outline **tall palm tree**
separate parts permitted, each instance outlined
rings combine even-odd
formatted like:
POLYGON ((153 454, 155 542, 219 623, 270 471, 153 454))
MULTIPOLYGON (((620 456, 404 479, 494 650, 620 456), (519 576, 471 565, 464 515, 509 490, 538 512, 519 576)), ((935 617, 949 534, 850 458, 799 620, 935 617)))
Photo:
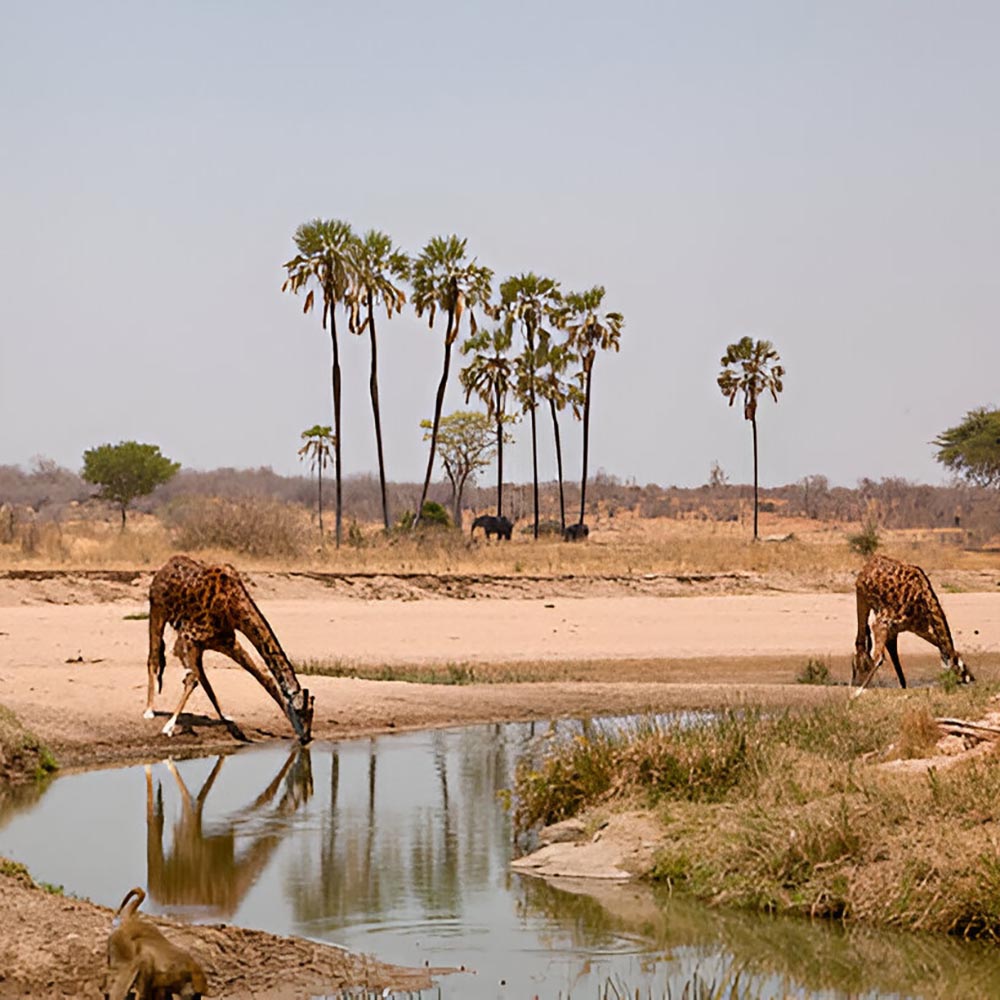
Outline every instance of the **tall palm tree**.
POLYGON ((565 309, 560 320, 568 335, 568 341, 580 359, 583 384, 583 436, 580 523, 584 523, 589 451, 589 427, 591 404, 593 368, 598 350, 619 350, 621 332, 624 325, 624 317, 620 312, 601 312, 605 290, 603 286, 596 286, 584 292, 567 294, 565 301, 565 309))
POLYGON ((390 526, 381 427, 378 390, 375 303, 378 302, 385 307, 387 319, 400 312, 407 296, 392 280, 404 280, 408 277, 410 262, 406 254, 393 246, 391 236, 375 230, 370 230, 355 242, 353 285, 351 295, 349 327, 354 334, 362 335, 366 330, 370 333, 371 361, 369 384, 375 430, 384 526, 388 532, 390 526))
POLYGON ((461 349, 463 354, 474 353, 473 360, 460 372, 460 380, 466 391, 465 399, 467 404, 472 394, 476 394, 486 406, 488 416, 496 422, 497 474, 497 517, 503 516, 503 462, 504 424, 513 419, 513 414, 508 413, 508 401, 514 378, 514 361, 509 356, 512 340, 510 331, 500 326, 490 331, 481 331, 464 342, 461 349))
POLYGON ((544 351, 540 365, 535 374, 536 393, 548 401, 552 421, 556 452, 561 531, 565 532, 566 524, 563 468, 560 431, 558 415, 569 404, 572 408, 575 416, 580 419, 584 397, 581 387, 573 381, 566 379, 564 375, 569 365, 578 360, 568 344, 556 344, 550 341, 544 351))
POLYGON ((331 427, 317 424, 301 433, 301 437, 305 442, 298 452, 300 460, 310 460, 310 471, 316 471, 318 480, 318 511, 319 529, 321 540, 324 538, 323 519, 322 473, 329 462, 331 446, 334 442, 331 427))
POLYGON ((431 238, 413 262, 411 275, 412 301, 418 318, 426 311, 431 329, 439 309, 447 314, 443 368, 437 391, 430 440, 429 457, 420 499, 413 523, 414 529, 419 523, 428 491, 436 453, 438 433, 450 366, 451 351, 459 332, 463 312, 468 309, 471 334, 477 333, 474 308, 481 305, 488 308, 493 274, 491 269, 477 264, 476 259, 468 260, 466 256, 467 240, 451 235, 431 238))
POLYGON ((769 392, 776 403, 783 388, 784 367, 780 364, 780 358, 772 343, 766 340, 754 340, 746 335, 737 342, 729 345, 720 362, 723 368, 717 378, 717 384, 731 407, 740 391, 744 397, 744 416, 752 425, 754 471, 754 539, 758 540, 758 443, 756 418, 758 398, 765 392, 769 392))
POLYGON ((332 383, 334 418, 334 462, 336 490, 336 546, 340 547, 342 535, 341 389, 341 372, 335 313, 336 304, 346 302, 352 281, 354 236, 349 224, 340 220, 315 219, 298 227, 293 238, 299 253, 284 264, 287 275, 281 290, 295 293, 308 288, 302 312, 307 313, 314 307, 314 289, 310 285, 318 285, 323 301, 322 326, 325 331, 329 322, 332 350, 332 383))
POLYGON ((545 347, 551 334, 547 324, 552 324, 562 300, 558 282, 530 272, 506 279, 500 286, 500 311, 506 323, 519 326, 526 345, 519 363, 524 376, 518 380, 524 394, 525 408, 530 413, 533 471, 534 538, 538 539, 539 523, 538 463, 537 455, 535 370, 539 365, 538 350, 545 347))

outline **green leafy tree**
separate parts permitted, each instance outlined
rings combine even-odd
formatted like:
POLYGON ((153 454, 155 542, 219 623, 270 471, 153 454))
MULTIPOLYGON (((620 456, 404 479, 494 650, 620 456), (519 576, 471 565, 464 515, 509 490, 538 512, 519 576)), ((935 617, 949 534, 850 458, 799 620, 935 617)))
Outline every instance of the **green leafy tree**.
POLYGON ((301 460, 310 462, 310 471, 316 472, 318 483, 318 520, 321 540, 324 536, 323 525, 323 500, 322 483, 323 471, 328 465, 334 440, 331 427, 318 424, 302 432, 301 437, 305 442, 297 452, 301 460))
POLYGON ((723 368, 717 378, 717 384, 731 407, 739 393, 743 394, 745 419, 751 422, 753 442, 754 476, 754 540, 758 539, 758 459, 757 408, 759 397, 767 391, 776 403, 783 388, 784 368, 780 362, 780 358, 772 343, 766 340, 754 340, 749 336, 745 336, 739 341, 729 345, 720 362, 723 368))
POLYGON ((585 292, 568 294, 560 321, 567 331, 569 344, 580 359, 583 387, 583 431, 580 524, 584 523, 589 453, 589 433, 592 391, 593 371, 598 350, 619 350, 621 332, 624 325, 624 316, 617 312, 601 312, 605 291, 604 286, 595 286, 585 292))
POLYGON ((488 308, 493 271, 466 257, 467 240, 452 236, 432 238, 413 262, 411 281, 413 292, 412 301, 418 318, 427 312, 429 325, 432 329, 438 309, 447 314, 443 368, 436 395, 434 414, 429 436, 424 437, 430 441, 429 456, 414 528, 419 524, 429 488, 437 446, 439 429, 450 366, 451 352, 458 335, 463 313, 468 309, 470 330, 473 337, 477 332, 474 309, 480 305, 488 308))
POLYGON ((180 468, 180 463, 174 462, 162 455, 158 446, 128 441, 116 445, 106 444, 84 451, 82 477, 85 481, 100 486, 98 497, 118 504, 121 514, 121 529, 125 530, 127 509, 136 498, 147 495, 159 485, 170 480, 180 468))
POLYGON ((537 400, 536 370, 541 365, 541 356, 551 335, 550 328, 562 301, 558 282, 529 272, 509 278, 500 285, 500 313, 507 325, 519 329, 524 340, 524 349, 519 359, 518 393, 523 408, 529 415, 532 440, 534 535, 537 540, 539 529, 539 498, 536 420, 537 400))
POLYGON ((336 528, 336 546, 340 547, 342 536, 341 390, 341 370, 335 311, 337 304, 347 304, 354 273, 354 250, 357 241, 348 223, 338 220, 316 219, 298 226, 293 239, 299 253, 283 265, 287 275, 281 289, 296 294, 305 289, 303 313, 311 312, 315 299, 315 285, 319 288, 322 300, 322 328, 330 330, 332 353, 332 384, 334 419, 334 453, 336 528))
MULTIPOLYGON (((441 418, 438 429, 438 454, 452 488, 452 513, 454 525, 461 526, 461 504, 464 488, 480 469, 487 467, 492 462, 496 447, 493 437, 493 421, 484 413, 477 411, 457 411, 441 418)), ((420 425, 426 432, 423 439, 429 440, 433 425, 431 421, 425 419, 420 425)))
POLYGON ((375 230, 370 230, 355 243, 354 284, 351 295, 351 309, 350 330, 361 336, 367 330, 370 336, 370 355, 371 361, 369 385, 376 439, 384 527, 388 531, 391 525, 388 504, 379 404, 375 312, 376 302, 384 307, 387 319, 401 312, 406 296, 402 289, 392 282, 408 279, 410 263, 408 256, 393 245, 391 237, 375 230))
POLYGON ((490 331, 483 330, 467 340, 462 347, 463 354, 473 353, 473 357, 468 366, 461 371, 460 380, 466 390, 465 401, 469 402, 471 396, 474 392, 486 406, 488 417, 494 421, 496 426, 497 480, 497 517, 503 516, 503 446, 505 438, 504 425, 514 420, 516 416, 509 412, 508 405, 514 384, 515 362, 509 355, 512 341, 510 330, 497 327, 490 331))
POLYGON ((943 432, 932 442, 938 450, 935 458, 948 469, 974 485, 1000 487, 1000 410, 982 407, 969 411, 962 423, 943 432))

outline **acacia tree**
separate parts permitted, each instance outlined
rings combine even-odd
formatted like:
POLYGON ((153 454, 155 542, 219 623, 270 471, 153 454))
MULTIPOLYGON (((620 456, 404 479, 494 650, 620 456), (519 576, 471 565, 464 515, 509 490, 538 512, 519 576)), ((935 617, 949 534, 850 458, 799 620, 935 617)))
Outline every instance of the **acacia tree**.
POLYGON ((744 396, 744 418, 751 422, 753 442, 754 480, 754 539, 758 540, 758 443, 756 418, 758 399, 764 392, 769 392, 776 403, 783 388, 784 368, 780 362, 780 358, 772 343, 766 340, 754 340, 748 335, 737 342, 729 345, 720 362, 723 368, 717 378, 717 384, 731 407, 740 392, 744 396))
POLYGON ((354 246, 353 287, 351 291, 350 318, 349 329, 360 336, 367 330, 370 335, 370 355, 371 361, 369 385, 376 439, 384 527, 387 532, 390 527, 379 405, 377 368, 377 345, 375 319, 375 303, 379 303, 385 308, 387 319, 400 312, 406 300, 405 292, 392 282, 408 278, 410 262, 406 254, 393 246, 392 239, 387 234, 370 229, 354 246))
POLYGON ((539 538, 539 498, 536 420, 536 381, 535 372, 540 363, 540 352, 544 351, 551 334, 547 326, 552 322, 562 301, 558 282, 530 272, 509 278, 500 285, 500 313, 508 327, 518 326, 524 339, 524 349, 519 359, 518 395, 530 418, 532 450, 533 482, 534 538, 539 538))
POLYGON ((302 461, 309 459, 311 471, 317 472, 318 488, 318 515, 319 529, 321 541, 324 537, 323 524, 323 509, 322 474, 330 460, 331 446, 334 442, 331 427, 317 424, 301 433, 301 437, 305 442, 297 453, 302 461))
POLYGON ((312 283, 319 287, 322 298, 322 328, 326 330, 329 322, 332 351, 332 385, 334 420, 334 448, 336 544, 340 548, 342 533, 341 391, 341 373, 335 311, 336 305, 347 301, 353 277, 356 240, 348 223, 340 220, 315 219, 299 226, 293 238, 299 253, 284 264, 287 275, 281 290, 297 293, 307 288, 303 306, 304 314, 312 310, 315 298, 312 283))
POLYGON ((439 309, 447 314, 443 368, 436 395, 434 415, 429 434, 424 438, 430 441, 429 456, 419 504, 413 523, 414 530, 420 522, 429 487, 437 446, 439 428, 450 366, 451 351, 459 332, 463 312, 468 309, 471 334, 476 335, 475 307, 487 304, 491 295, 492 270, 466 258, 466 240, 452 236, 431 238, 413 262, 411 281, 413 292, 412 300, 418 319, 427 311, 430 329, 439 309))
POLYGON ((964 420, 958 425, 942 432, 932 443, 938 450, 935 458, 948 469, 974 485, 1000 487, 1000 409, 990 410, 984 406, 968 412, 964 420))
POLYGON ((567 294, 560 320, 568 335, 568 341, 580 360, 583 386, 583 429, 580 524, 584 524, 589 453, 589 432, 591 405, 593 370, 598 350, 619 350, 621 332, 624 325, 624 316, 617 312, 601 312, 605 290, 603 286, 595 286, 585 292, 567 294))
MULTIPOLYGON (((492 462, 496 446, 492 438, 493 432, 492 420, 480 411, 457 411, 440 419, 438 431, 438 452, 447 477, 452 487, 452 509, 453 523, 461 529, 461 502, 465 486, 478 470, 486 467, 492 462)), ((431 421, 423 420, 420 426, 426 430, 424 439, 429 440, 432 427, 431 421)))
POLYGON ((98 497, 118 504, 121 515, 121 531, 125 530, 127 509, 135 498, 147 495, 159 485, 168 481, 180 469, 180 463, 174 462, 162 455, 158 446, 130 441, 125 441, 116 445, 106 444, 85 451, 83 455, 83 469, 81 475, 85 481, 100 486, 98 497))
POLYGON ((496 425, 497 483, 497 517, 503 516, 503 445, 505 438, 504 425, 515 418, 507 409, 509 396, 514 384, 514 361, 509 356, 512 340, 509 328, 497 327, 490 331, 482 331, 465 341, 461 349, 463 354, 474 353, 473 360, 460 372, 460 381, 466 390, 465 401, 469 402, 472 393, 476 394, 487 407, 487 415, 496 425))

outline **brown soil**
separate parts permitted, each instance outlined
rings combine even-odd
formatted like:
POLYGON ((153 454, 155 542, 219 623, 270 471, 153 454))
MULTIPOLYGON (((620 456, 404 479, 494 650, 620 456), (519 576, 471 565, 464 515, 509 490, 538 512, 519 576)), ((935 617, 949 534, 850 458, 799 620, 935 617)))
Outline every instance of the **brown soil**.
MULTIPOLYGON (((534 682, 446 686, 311 675, 304 681, 316 696, 314 737, 321 740, 379 732, 500 720, 655 711, 745 703, 790 705, 846 696, 845 688, 795 685, 795 676, 809 657, 829 663, 835 681, 847 682, 855 627, 853 600, 842 580, 823 593, 797 593, 795 587, 741 574, 580 579, 467 578, 382 577, 269 573, 254 575, 254 594, 292 659, 354 666, 466 663, 499 676, 545 678, 534 682)), ((0 573, 0 700, 48 745, 64 769, 209 753, 238 745, 213 717, 204 694, 196 691, 173 739, 159 732, 179 694, 181 671, 170 657, 157 719, 143 720, 147 626, 144 620, 149 573, 0 573)), ((0 978, 0 996, 94 996, 110 914, 98 906, 49 894, 0 878, 0 978)), ((304 997, 320 980, 327 990, 360 975, 369 985, 404 984, 402 972, 313 944, 227 928, 176 928, 177 940, 203 956, 223 997, 304 997)), ((963 579, 962 586, 975 592, 941 594, 960 649, 979 677, 1000 674, 1000 600, 994 572, 982 581, 963 579)), ((230 662, 210 654, 206 658, 220 702, 253 740, 291 737, 288 724, 252 678, 230 662)), ((938 661, 919 640, 904 635, 899 647, 911 683, 937 675, 938 661)))

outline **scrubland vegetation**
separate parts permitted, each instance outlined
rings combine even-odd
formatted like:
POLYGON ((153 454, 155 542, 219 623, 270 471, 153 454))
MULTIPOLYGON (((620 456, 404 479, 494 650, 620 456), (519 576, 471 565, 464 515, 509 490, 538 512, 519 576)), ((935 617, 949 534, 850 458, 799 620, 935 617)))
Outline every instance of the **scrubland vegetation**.
MULTIPOLYGON (((725 572, 788 573, 828 586, 831 576, 853 571, 859 563, 858 537, 928 568, 976 568, 995 565, 995 557, 979 550, 1000 545, 1000 495, 996 490, 966 486, 931 487, 890 480, 860 483, 856 489, 830 487, 822 477, 810 477, 794 485, 761 491, 761 544, 752 543, 752 488, 721 483, 688 489, 641 486, 598 474, 588 486, 587 508, 593 534, 587 544, 563 544, 558 535, 559 488, 552 482, 542 490, 543 529, 537 543, 531 536, 531 484, 505 486, 505 512, 516 522, 513 543, 469 543, 468 530, 473 514, 493 509, 493 489, 469 487, 462 533, 428 524, 416 534, 400 528, 383 530, 379 481, 371 476, 344 480, 345 540, 341 550, 322 544, 314 512, 314 484, 306 477, 282 477, 266 469, 182 472, 137 504, 123 532, 113 505, 91 498, 91 489, 74 472, 40 461, 31 472, 0 466, 0 565, 10 567, 154 567, 179 550, 255 568, 286 567, 348 572, 458 572, 539 575, 725 572)), ((420 496, 420 484, 388 484, 389 502, 396 523, 405 524, 420 496)), ((431 491, 431 498, 448 506, 449 488, 440 482, 431 491)), ((579 487, 565 485, 566 504, 579 503, 579 487)))
POLYGON ((676 889, 717 904, 977 937, 1000 937, 1000 864, 996 855, 1000 830, 1000 771, 993 748, 954 760, 938 755, 933 766, 923 761, 941 735, 933 719, 942 716, 980 717, 994 693, 993 685, 980 684, 971 689, 874 692, 852 703, 846 699, 807 711, 765 714, 750 707, 688 726, 641 724, 626 732, 596 728, 551 747, 541 760, 523 760, 518 767, 513 797, 515 826, 521 830, 588 812, 597 824, 603 812, 637 806, 655 809, 663 825, 662 845, 652 876, 676 889))

